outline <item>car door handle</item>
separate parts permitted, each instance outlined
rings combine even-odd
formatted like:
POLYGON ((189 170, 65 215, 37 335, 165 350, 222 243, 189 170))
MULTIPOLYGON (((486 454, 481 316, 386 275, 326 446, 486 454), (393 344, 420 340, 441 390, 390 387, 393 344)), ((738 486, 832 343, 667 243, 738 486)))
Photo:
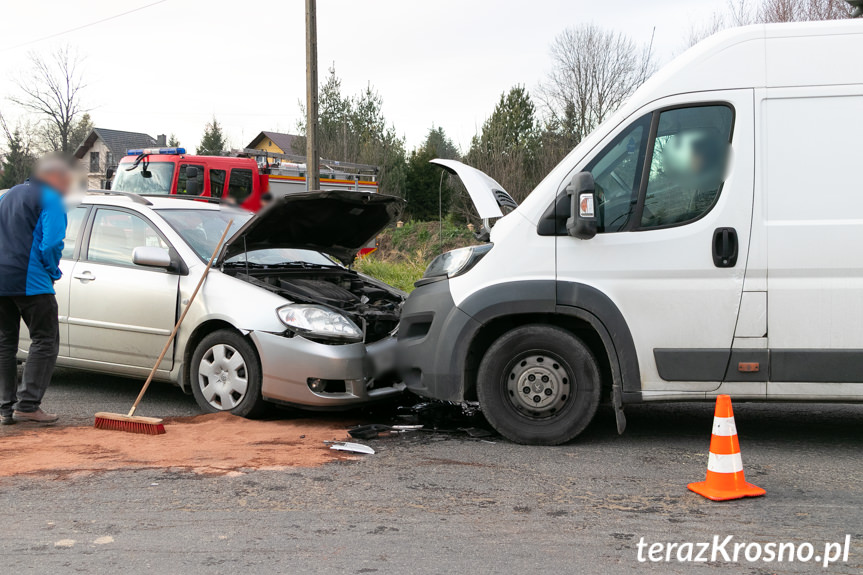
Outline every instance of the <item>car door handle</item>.
POLYGON ((712 245, 714 266, 722 268, 729 268, 735 266, 738 258, 738 238, 736 230, 730 227, 717 228, 714 232, 712 245))
POLYGON ((96 279, 96 277, 91 271, 85 271, 77 274, 73 274, 73 278, 86 282, 87 281, 92 281, 96 279))

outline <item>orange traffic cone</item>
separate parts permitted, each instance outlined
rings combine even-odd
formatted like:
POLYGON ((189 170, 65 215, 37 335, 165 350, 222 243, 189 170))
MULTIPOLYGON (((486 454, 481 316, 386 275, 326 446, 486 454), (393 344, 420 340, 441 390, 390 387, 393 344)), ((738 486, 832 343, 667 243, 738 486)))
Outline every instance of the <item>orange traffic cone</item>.
POLYGON ((688 484, 688 489, 714 501, 720 501, 765 495, 766 491, 745 481, 737 433, 733 415, 731 401, 729 395, 719 395, 717 398, 710 449, 706 481, 688 484))

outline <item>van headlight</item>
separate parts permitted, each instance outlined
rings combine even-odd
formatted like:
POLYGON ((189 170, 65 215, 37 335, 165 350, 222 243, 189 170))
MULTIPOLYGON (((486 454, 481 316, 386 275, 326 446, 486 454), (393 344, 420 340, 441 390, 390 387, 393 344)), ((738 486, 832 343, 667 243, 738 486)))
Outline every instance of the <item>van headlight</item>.
POLYGON ((436 257, 428 266, 423 276, 423 279, 437 278, 445 276, 449 278, 455 277, 464 273, 470 269, 492 249, 493 245, 492 243, 485 244, 458 249, 447 252, 436 257))
POLYGON ((363 332, 354 322, 340 313, 322 306, 307 304, 292 304, 277 308, 277 314, 281 322, 297 334, 310 337, 343 342, 358 342, 363 340, 363 332))

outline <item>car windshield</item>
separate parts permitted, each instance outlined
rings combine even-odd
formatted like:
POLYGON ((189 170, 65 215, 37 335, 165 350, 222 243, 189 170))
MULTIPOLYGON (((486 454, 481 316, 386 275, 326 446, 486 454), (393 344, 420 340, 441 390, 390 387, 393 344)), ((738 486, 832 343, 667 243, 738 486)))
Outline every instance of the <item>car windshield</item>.
MULTIPOLYGON (((162 209, 158 212, 178 234, 183 238, 202 260, 207 261, 211 256, 229 221, 233 219, 230 230, 227 235, 228 239, 252 217, 252 213, 237 209, 224 207, 218 210, 196 209, 162 209)), ((272 266, 290 264, 309 264, 319 266, 332 266, 337 264, 327 256, 319 252, 304 249, 282 248, 267 249, 250 251, 247 258, 246 254, 240 254, 229 259, 226 263, 236 263, 272 266)))
POLYGON ((143 172, 143 162, 130 170, 132 162, 120 162, 111 185, 113 190, 142 194, 170 194, 172 186, 175 166, 174 162, 152 162, 147 165, 147 172, 143 172))

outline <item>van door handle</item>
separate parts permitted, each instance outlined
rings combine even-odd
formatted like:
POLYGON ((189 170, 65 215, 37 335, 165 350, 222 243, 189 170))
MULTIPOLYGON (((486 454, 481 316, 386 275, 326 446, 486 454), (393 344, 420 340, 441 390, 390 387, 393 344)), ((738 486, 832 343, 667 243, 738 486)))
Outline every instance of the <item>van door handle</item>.
POLYGON ((736 229, 729 227, 715 229, 713 236, 713 259, 715 267, 726 268, 735 267, 738 255, 738 238, 736 229))
POLYGON ((77 274, 73 274, 73 278, 80 280, 84 282, 92 281, 96 279, 96 277, 91 271, 85 271, 77 274))

